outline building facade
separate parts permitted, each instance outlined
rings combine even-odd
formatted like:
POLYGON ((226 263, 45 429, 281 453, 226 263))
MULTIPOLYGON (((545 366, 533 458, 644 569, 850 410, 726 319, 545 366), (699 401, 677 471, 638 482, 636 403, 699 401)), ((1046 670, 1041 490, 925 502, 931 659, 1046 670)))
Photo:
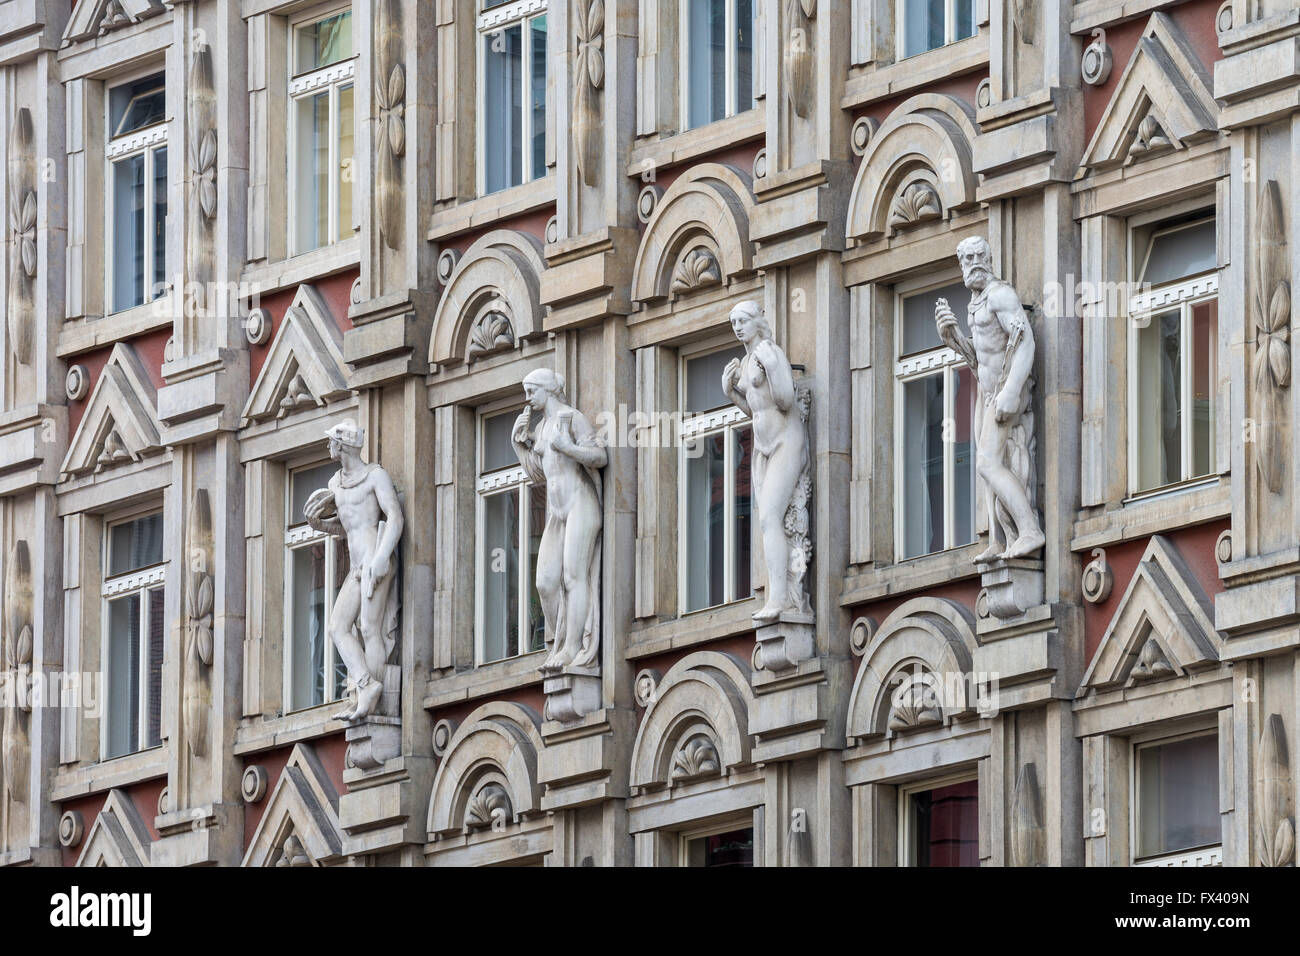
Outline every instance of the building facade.
POLYGON ((5 206, 0 432, 0 567, 5 695, 0 737, 0 860, 9 865, 1281 865, 1293 862, 1300 700, 1300 399, 1291 380, 1300 205, 1300 12, 1290 0, 321 0, 0 0, 0 168, 5 206), (325 431, 350 421, 360 461, 381 465, 397 494, 380 527, 353 521, 325 431), (780 449, 763 421, 780 354, 807 452, 778 508, 771 504, 780 449), (1046 539, 1026 554, 984 553, 1006 533, 1009 467, 1046 539), (1003 306, 965 281, 958 243, 983 238, 1003 306), (778 553, 807 607, 765 617, 778 553), (770 350, 748 360, 730 317, 745 302, 770 350), (365 719, 340 719, 346 697, 373 678, 375 707, 365 719), (999 399, 1013 355, 1024 355, 1022 403, 999 399), (392 565, 365 549, 398 527, 392 565), (525 413, 525 378, 553 403, 525 413), (565 663, 552 660, 559 631, 578 641, 565 663), (957 318, 941 336, 934 314, 942 298, 957 318))

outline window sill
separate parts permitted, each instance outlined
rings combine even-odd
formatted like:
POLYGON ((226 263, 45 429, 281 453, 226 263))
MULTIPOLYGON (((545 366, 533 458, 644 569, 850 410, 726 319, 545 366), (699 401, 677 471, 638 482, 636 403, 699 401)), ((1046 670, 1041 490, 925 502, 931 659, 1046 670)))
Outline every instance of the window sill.
POLYGON ((462 202, 436 211, 431 218, 426 239, 436 242, 467 231, 486 227, 499 221, 532 212, 555 204, 557 195, 556 176, 552 171, 542 178, 462 202))
POLYGON ((58 334, 57 355, 64 358, 163 328, 171 329, 174 321, 173 312, 165 296, 131 308, 99 317, 86 317, 63 324, 58 334))
POLYGON ((1134 860, 1131 865, 1135 867, 1223 867, 1223 855, 1222 846, 1218 845, 1170 854, 1144 860, 1134 860))
POLYGON ((1070 545, 1071 552, 1079 552, 1204 523, 1229 516, 1231 509, 1231 490, 1225 475, 1205 481, 1126 500, 1118 507, 1093 517, 1081 517, 1075 524, 1075 535, 1070 545))
POLYGON ((845 86, 845 92, 840 102, 841 107, 850 110, 888 99, 899 97, 939 81, 964 75, 987 67, 990 61, 988 28, 983 28, 973 36, 944 46, 891 63, 863 70, 850 77, 845 86))
POLYGON ((310 708, 275 717, 247 718, 237 729, 232 751, 237 755, 247 754, 334 734, 345 729, 346 724, 333 718, 333 713, 345 705, 341 699, 310 708))
MULTIPOLYGON (((626 174, 633 177, 694 159, 722 149, 730 148, 764 136, 766 129, 765 109, 758 107, 690 130, 665 135, 658 139, 648 139, 634 146, 626 174)), ((752 175, 751 170, 744 170, 746 175, 752 175)))
POLYGON ((688 613, 673 619, 657 621, 629 631, 624 659, 634 661, 640 658, 732 637, 737 637, 754 631, 752 615, 760 606, 756 595, 736 602, 688 613))
POLYGON ((56 803, 167 776, 168 752, 166 745, 157 747, 79 767, 61 768, 55 775, 49 799, 56 803))
POLYGON ((256 295, 265 295, 312 280, 358 267, 360 262, 360 240, 358 236, 353 236, 339 242, 274 262, 246 268, 241 276, 241 282, 251 287, 256 295))
POLYGON ((938 585, 979 578, 980 573, 972 558, 980 551, 979 540, 965 546, 914 558, 877 568, 872 568, 856 575, 846 576, 839 604, 844 607, 925 590, 938 585))
POLYGON ((479 665, 467 670, 440 676, 434 675, 427 681, 422 707, 429 710, 540 684, 544 680, 538 669, 545 658, 545 651, 535 651, 521 656, 479 665))

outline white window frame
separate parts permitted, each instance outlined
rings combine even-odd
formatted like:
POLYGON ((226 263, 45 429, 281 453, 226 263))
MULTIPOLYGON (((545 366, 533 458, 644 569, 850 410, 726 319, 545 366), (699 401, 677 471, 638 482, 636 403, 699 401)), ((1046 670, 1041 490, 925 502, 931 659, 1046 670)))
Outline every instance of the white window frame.
MULTIPOLYGON (((683 617, 711 610, 751 598, 754 594, 752 575, 750 594, 740 595, 735 594, 736 552, 735 475, 735 443, 729 438, 724 442, 725 502, 724 529, 724 601, 692 610, 686 607, 690 572, 686 528, 688 497, 687 478, 689 457, 686 451, 690 442, 724 432, 729 436, 746 427, 752 428, 751 418, 733 403, 704 413, 678 416, 677 450, 678 462, 678 514, 677 531, 678 553, 678 616, 683 617)), ((687 363, 715 352, 732 350, 735 346, 728 344, 681 352, 679 356, 679 409, 685 409, 687 404, 687 363)), ((751 503, 751 539, 755 526, 751 503)))
MULTIPOLYGON (((530 97, 533 81, 531 47, 532 34, 528 26, 530 20, 540 15, 548 15, 549 0, 515 0, 477 13, 475 37, 476 77, 476 156, 476 196, 486 196, 486 129, 483 119, 487 114, 485 72, 486 66, 483 42, 484 36, 517 25, 521 25, 521 38, 523 45, 521 83, 525 108, 521 110, 521 178, 519 183, 504 187, 499 192, 543 178, 546 174, 545 159, 541 170, 532 170, 532 144, 535 133, 530 97)), ((549 54, 551 23, 548 17, 546 34, 549 54)), ((481 5, 481 0, 476 0, 476 5, 481 5)))
MULTIPOLYGON (((709 122, 715 122, 737 115, 738 90, 736 73, 737 59, 736 13, 737 0, 725 0, 725 27, 726 45, 724 53, 724 116, 709 122)), ((689 8, 692 0, 679 0, 680 72, 679 90, 680 128, 684 130, 704 128, 708 123, 692 126, 690 122, 690 21, 689 8)), ((751 51, 752 63, 756 64, 759 53, 756 35, 751 37, 751 51)), ((768 0, 753 0, 755 7, 751 30, 756 30, 759 15, 756 6, 768 0)), ((751 111, 755 103, 751 90, 751 111)))
POLYGON ((336 596, 333 583, 336 579, 339 539, 334 535, 316 530, 306 523, 291 527, 287 524, 292 518, 293 477, 296 473, 323 465, 326 461, 316 461, 287 468, 285 484, 284 573, 283 635, 284 653, 284 672, 282 682, 283 713, 293 713, 332 703, 342 698, 333 696, 334 674, 340 659, 328 624, 336 596), (293 552, 309 548, 317 543, 323 543, 325 552, 324 589, 324 662, 325 697, 321 703, 296 706, 293 695, 293 687, 295 672, 293 618, 294 599, 292 565, 293 552))
POLYGON ((895 38, 898 62, 941 49, 956 42, 978 36, 979 32, 978 2, 972 13, 972 24, 974 31, 970 37, 955 38, 957 6, 963 0, 945 0, 944 43, 940 46, 931 48, 909 55, 905 54, 906 46, 906 10, 909 0, 895 0, 895 38))
MULTIPOLYGON (((756 852, 758 848, 758 835, 753 812, 748 812, 742 815, 735 815, 723 821, 706 826, 679 831, 677 843, 677 866, 683 868, 690 868, 690 845, 693 841, 724 833, 747 828, 751 830, 752 852, 756 852)), ((759 861, 753 860, 752 865, 757 866, 759 861)))
MULTIPOLYGON (((350 4, 343 4, 325 11, 317 11, 290 22, 288 29, 287 84, 289 107, 287 167, 289 216, 288 231, 290 256, 301 255, 333 245, 345 239, 339 219, 340 166, 339 147, 340 118, 339 95, 341 88, 351 85, 353 92, 353 169, 355 173, 357 128, 356 117, 359 101, 356 83, 357 44, 355 13, 352 21, 354 53, 352 57, 300 74, 295 73, 297 50, 296 35, 298 30, 345 12, 353 12, 350 4), (299 236, 298 171, 298 111, 300 102, 319 93, 324 89, 329 90, 327 240, 309 249, 303 247, 299 236)), ((354 219, 357 193, 353 189, 354 219)))
MULTIPOLYGON (((1193 307, 1219 299, 1219 276, 1216 269, 1136 293, 1128 298, 1127 367, 1128 486, 1130 499, 1156 495, 1217 480, 1217 395, 1210 400, 1209 447, 1214 460, 1209 475, 1192 475, 1193 434, 1194 422, 1187 399, 1192 393, 1193 360, 1189 347, 1193 340, 1193 307), (1180 480, 1151 488, 1141 488, 1139 453, 1140 413, 1137 389, 1139 370, 1139 333, 1156 316, 1176 309, 1180 309, 1180 390, 1185 405, 1180 426, 1180 480)), ((1143 224, 1136 220, 1130 222, 1129 235, 1130 274, 1135 278, 1134 287, 1146 264, 1138 255, 1147 256, 1154 236, 1213 222, 1218 226, 1212 210, 1210 214, 1167 227, 1156 227, 1144 240, 1145 250, 1138 250, 1136 243, 1137 233, 1143 224)), ((1211 344, 1216 370, 1218 362, 1217 341, 1211 344)))
MULTIPOLYGON (((932 376, 939 370, 943 376, 945 421, 956 421, 956 377, 966 362, 954 349, 942 345, 925 351, 903 355, 903 301, 907 299, 946 287, 961 279, 959 272, 937 281, 931 278, 902 283, 895 287, 894 306, 894 484, 896 504, 894 512, 895 561, 911 561, 965 546, 977 540, 978 517, 975 498, 972 493, 972 538, 964 544, 955 544, 955 454, 953 442, 945 442, 943 471, 944 523, 942 549, 904 557, 906 528, 900 495, 906 481, 902 436, 905 408, 905 384, 932 376)), ((970 427, 972 472, 975 466, 977 421, 972 420, 970 427)), ((972 388, 979 389, 972 370, 972 388)))
MULTIPOLYGON (((105 143, 105 251, 105 314, 123 312, 151 302, 165 293, 155 294, 153 273, 155 252, 154 241, 156 203, 154 170, 156 149, 168 146, 169 118, 119 137, 113 135, 111 91, 155 74, 163 73, 164 97, 167 92, 165 70, 156 63, 149 68, 119 77, 107 88, 104 99, 105 143), (145 278, 142 301, 121 309, 115 309, 114 276, 118 251, 114 242, 115 202, 116 195, 114 169, 115 164, 137 155, 144 155, 144 204, 146 224, 144 230, 144 250, 145 278)), ((171 175, 171 151, 168 147, 168 180, 171 175)), ((164 263, 164 285, 167 281, 167 269, 164 263)), ((166 216, 170 214, 170 200, 166 216)))
POLYGON ((523 406, 511 401, 487 406, 478 410, 475 429, 475 457, 476 473, 475 496, 475 664, 480 666, 511 660, 542 652, 546 645, 534 651, 526 650, 527 636, 532 631, 529 610, 534 571, 528 546, 531 537, 530 498, 533 483, 521 464, 484 473, 483 463, 484 449, 484 425, 487 419, 521 410, 523 406), (516 543, 519 563, 518 597, 520 654, 487 660, 485 656, 485 608, 484 543, 485 501, 489 497, 512 490, 519 490, 519 535, 516 543))
POLYGON ((1139 754, 1142 749, 1169 744, 1197 737, 1214 737, 1222 766, 1218 726, 1216 722, 1170 735, 1167 730, 1154 730, 1136 734, 1129 738, 1129 861, 1131 866, 1138 867, 1222 866, 1223 836, 1222 817, 1220 821, 1220 843, 1144 858, 1138 858, 1138 822, 1140 817, 1139 754))
MULTIPOLYGON (((101 646, 100 655, 104 697, 100 727, 100 760, 117 759, 161 747, 162 726, 158 744, 147 744, 145 731, 151 704, 148 675, 149 657, 147 651, 150 620, 147 599, 148 591, 163 587, 165 596, 167 561, 165 551, 159 563, 122 574, 109 576, 112 528, 144 518, 164 514, 157 506, 141 511, 116 517, 104 523, 101 550, 102 557, 101 592, 101 646), (137 679, 140 690, 134 719, 138 746, 136 750, 110 756, 109 751, 113 697, 115 690, 107 678, 111 656, 111 617, 109 611, 109 602, 133 594, 140 594, 139 669, 137 679)), ((164 661, 168 626, 164 618, 164 661)))
POLYGON ((898 847, 897 857, 899 867, 917 867, 915 851, 911 841, 913 826, 911 811, 911 797, 917 793, 973 781, 977 782, 977 801, 984 797, 978 790, 978 770, 970 768, 937 777, 932 777, 898 786, 898 847))

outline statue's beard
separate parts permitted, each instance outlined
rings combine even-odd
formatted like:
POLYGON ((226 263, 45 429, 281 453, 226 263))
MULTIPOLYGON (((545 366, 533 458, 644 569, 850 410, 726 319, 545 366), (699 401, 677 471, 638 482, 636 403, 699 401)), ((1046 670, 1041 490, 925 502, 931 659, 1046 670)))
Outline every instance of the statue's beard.
POLYGON ((975 265, 963 270, 963 280, 967 288, 974 288, 981 287, 987 283, 991 277, 991 273, 989 269, 980 265, 975 265))

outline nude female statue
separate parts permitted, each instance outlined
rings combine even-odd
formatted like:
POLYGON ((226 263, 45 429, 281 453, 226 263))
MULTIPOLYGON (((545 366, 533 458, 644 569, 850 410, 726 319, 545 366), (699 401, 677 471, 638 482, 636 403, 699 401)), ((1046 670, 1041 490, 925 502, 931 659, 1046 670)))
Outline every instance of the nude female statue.
POLYGON ((763 552, 768 574, 766 606, 753 616, 755 623, 772 623, 784 613, 811 613, 804 582, 811 551, 808 532, 808 500, 811 490, 807 424, 810 396, 795 384, 791 366, 783 350, 775 343, 770 326, 757 302, 742 302, 731 311, 730 320, 737 339, 746 346, 744 359, 733 359, 722 372, 722 391, 753 420, 754 446, 752 474, 763 552))
POLYGON ((542 604, 547 641, 553 648, 540 670, 554 674, 568 666, 589 667, 597 661, 599 646, 601 530, 603 521, 600 469, 607 464, 607 454, 587 418, 566 400, 563 377, 547 368, 528 373, 523 383, 527 404, 513 426, 512 440, 517 456, 532 481, 546 486, 547 515, 536 563, 536 586, 542 604))

